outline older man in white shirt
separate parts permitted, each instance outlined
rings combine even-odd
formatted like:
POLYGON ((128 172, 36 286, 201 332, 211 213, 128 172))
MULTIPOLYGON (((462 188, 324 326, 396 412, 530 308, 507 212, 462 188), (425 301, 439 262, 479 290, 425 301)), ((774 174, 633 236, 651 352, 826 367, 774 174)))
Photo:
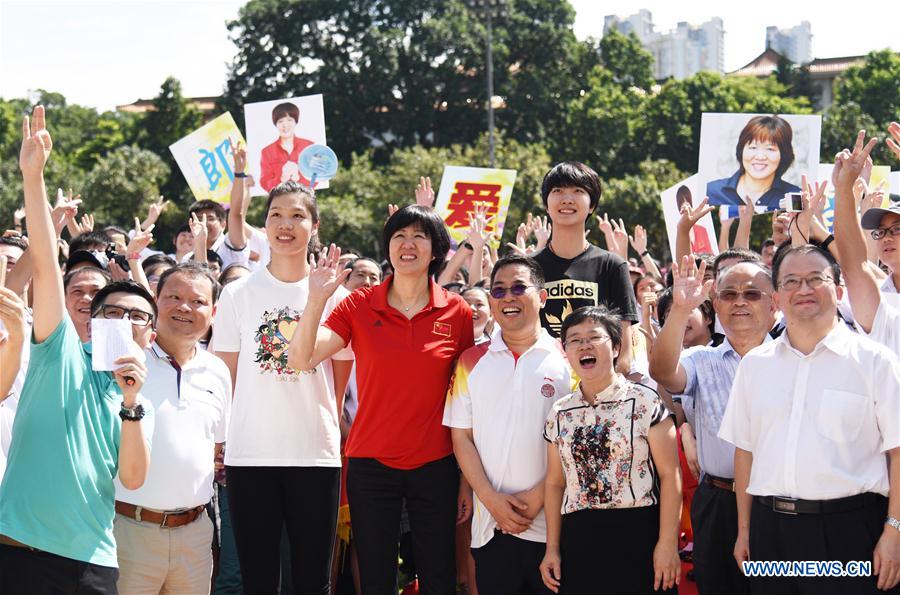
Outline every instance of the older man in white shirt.
POLYGON ((751 592, 769 595, 787 594, 872 593, 895 588, 900 580, 900 453, 900 362, 890 350, 850 331, 836 316, 836 306, 841 294, 839 269, 830 254, 812 245, 785 249, 776 256, 773 271, 776 304, 783 311, 787 329, 780 338, 748 352, 739 366, 719 436, 735 445, 735 480, 738 497, 738 536, 735 547, 736 561, 872 561, 873 577, 768 577, 751 579, 751 592))
POLYGON ((212 546, 213 525, 204 508, 213 496, 214 456, 223 448, 230 409, 231 381, 227 366, 218 358, 202 349, 199 344, 211 325, 219 287, 210 273, 198 263, 182 263, 162 274, 156 291, 159 314, 156 340, 146 351, 148 372, 143 394, 153 405, 157 414, 150 468, 144 485, 137 490, 127 490, 116 479, 116 494, 114 532, 118 547, 119 576, 118 588, 121 593, 209 593, 212 568, 212 546))

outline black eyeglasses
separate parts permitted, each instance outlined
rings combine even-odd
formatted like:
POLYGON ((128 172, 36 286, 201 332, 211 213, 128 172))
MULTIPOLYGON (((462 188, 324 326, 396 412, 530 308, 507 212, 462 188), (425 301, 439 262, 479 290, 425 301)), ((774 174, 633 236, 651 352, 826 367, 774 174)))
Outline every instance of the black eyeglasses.
POLYGON ((497 286, 491 288, 489 294, 495 299, 502 299, 506 296, 508 292, 517 297, 524 295, 529 288, 535 287, 536 286, 527 285, 519 283, 520 284, 515 284, 508 288, 497 286))
POLYGON ((117 306, 104 304, 99 310, 100 315, 106 319, 122 319, 127 317, 132 324, 136 326, 147 326, 151 324, 153 320, 153 314, 137 309, 128 309, 117 306))
POLYGON ((721 300, 727 302, 735 302, 740 298, 750 302, 760 301, 762 297, 768 295, 760 290, 756 289, 748 289, 743 291, 739 291, 731 289, 726 289, 717 292, 717 297, 721 300))
POLYGON ((881 239, 887 235, 895 236, 900 235, 900 222, 888 228, 881 228, 875 229, 870 232, 873 239, 877 240, 881 239))

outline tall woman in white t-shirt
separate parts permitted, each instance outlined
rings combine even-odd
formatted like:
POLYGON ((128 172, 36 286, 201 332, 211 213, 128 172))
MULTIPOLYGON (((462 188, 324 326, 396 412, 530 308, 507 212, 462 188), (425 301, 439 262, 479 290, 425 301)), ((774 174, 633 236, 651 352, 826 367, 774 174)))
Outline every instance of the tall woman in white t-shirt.
MULTIPOLYGON (((287 366, 289 343, 308 298, 308 253, 319 225, 316 201, 306 188, 292 181, 275 186, 268 198, 265 231, 272 251, 269 264, 226 286, 219 301, 214 326, 214 350, 231 369, 234 386, 233 416, 228 434, 225 461, 230 509, 244 587, 246 593, 277 593, 280 572, 279 551, 282 526, 286 526, 291 548, 291 570, 296 594, 328 592, 330 561, 334 542, 339 498, 340 458, 339 406, 334 395, 343 394, 352 361, 325 362, 305 374, 287 366)), ((325 309, 326 316, 347 292, 333 295, 325 309)), ((334 356, 334 360, 353 358, 346 350, 334 356)))

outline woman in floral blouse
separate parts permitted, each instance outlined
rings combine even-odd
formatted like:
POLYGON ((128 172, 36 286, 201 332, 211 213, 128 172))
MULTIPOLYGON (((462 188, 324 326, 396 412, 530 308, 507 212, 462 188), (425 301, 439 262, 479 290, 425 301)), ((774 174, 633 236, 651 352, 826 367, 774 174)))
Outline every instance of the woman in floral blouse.
POLYGON ((621 343, 620 319, 601 306, 576 309, 563 323, 561 337, 570 364, 581 380, 578 390, 556 402, 545 424, 544 436, 548 441, 548 471, 545 484, 545 507, 547 522, 547 546, 541 569, 544 582, 554 592, 566 594, 614 593, 618 595, 660 593, 676 593, 680 575, 678 537, 680 524, 681 488, 673 417, 654 390, 628 381, 614 370, 621 343))

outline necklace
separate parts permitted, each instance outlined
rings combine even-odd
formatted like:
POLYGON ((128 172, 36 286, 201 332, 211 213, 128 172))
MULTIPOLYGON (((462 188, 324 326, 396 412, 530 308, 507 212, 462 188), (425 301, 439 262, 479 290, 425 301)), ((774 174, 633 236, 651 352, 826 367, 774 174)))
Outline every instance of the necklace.
POLYGON ((401 306, 404 312, 408 312, 414 307, 420 304, 421 300, 417 300, 408 306, 401 306))

